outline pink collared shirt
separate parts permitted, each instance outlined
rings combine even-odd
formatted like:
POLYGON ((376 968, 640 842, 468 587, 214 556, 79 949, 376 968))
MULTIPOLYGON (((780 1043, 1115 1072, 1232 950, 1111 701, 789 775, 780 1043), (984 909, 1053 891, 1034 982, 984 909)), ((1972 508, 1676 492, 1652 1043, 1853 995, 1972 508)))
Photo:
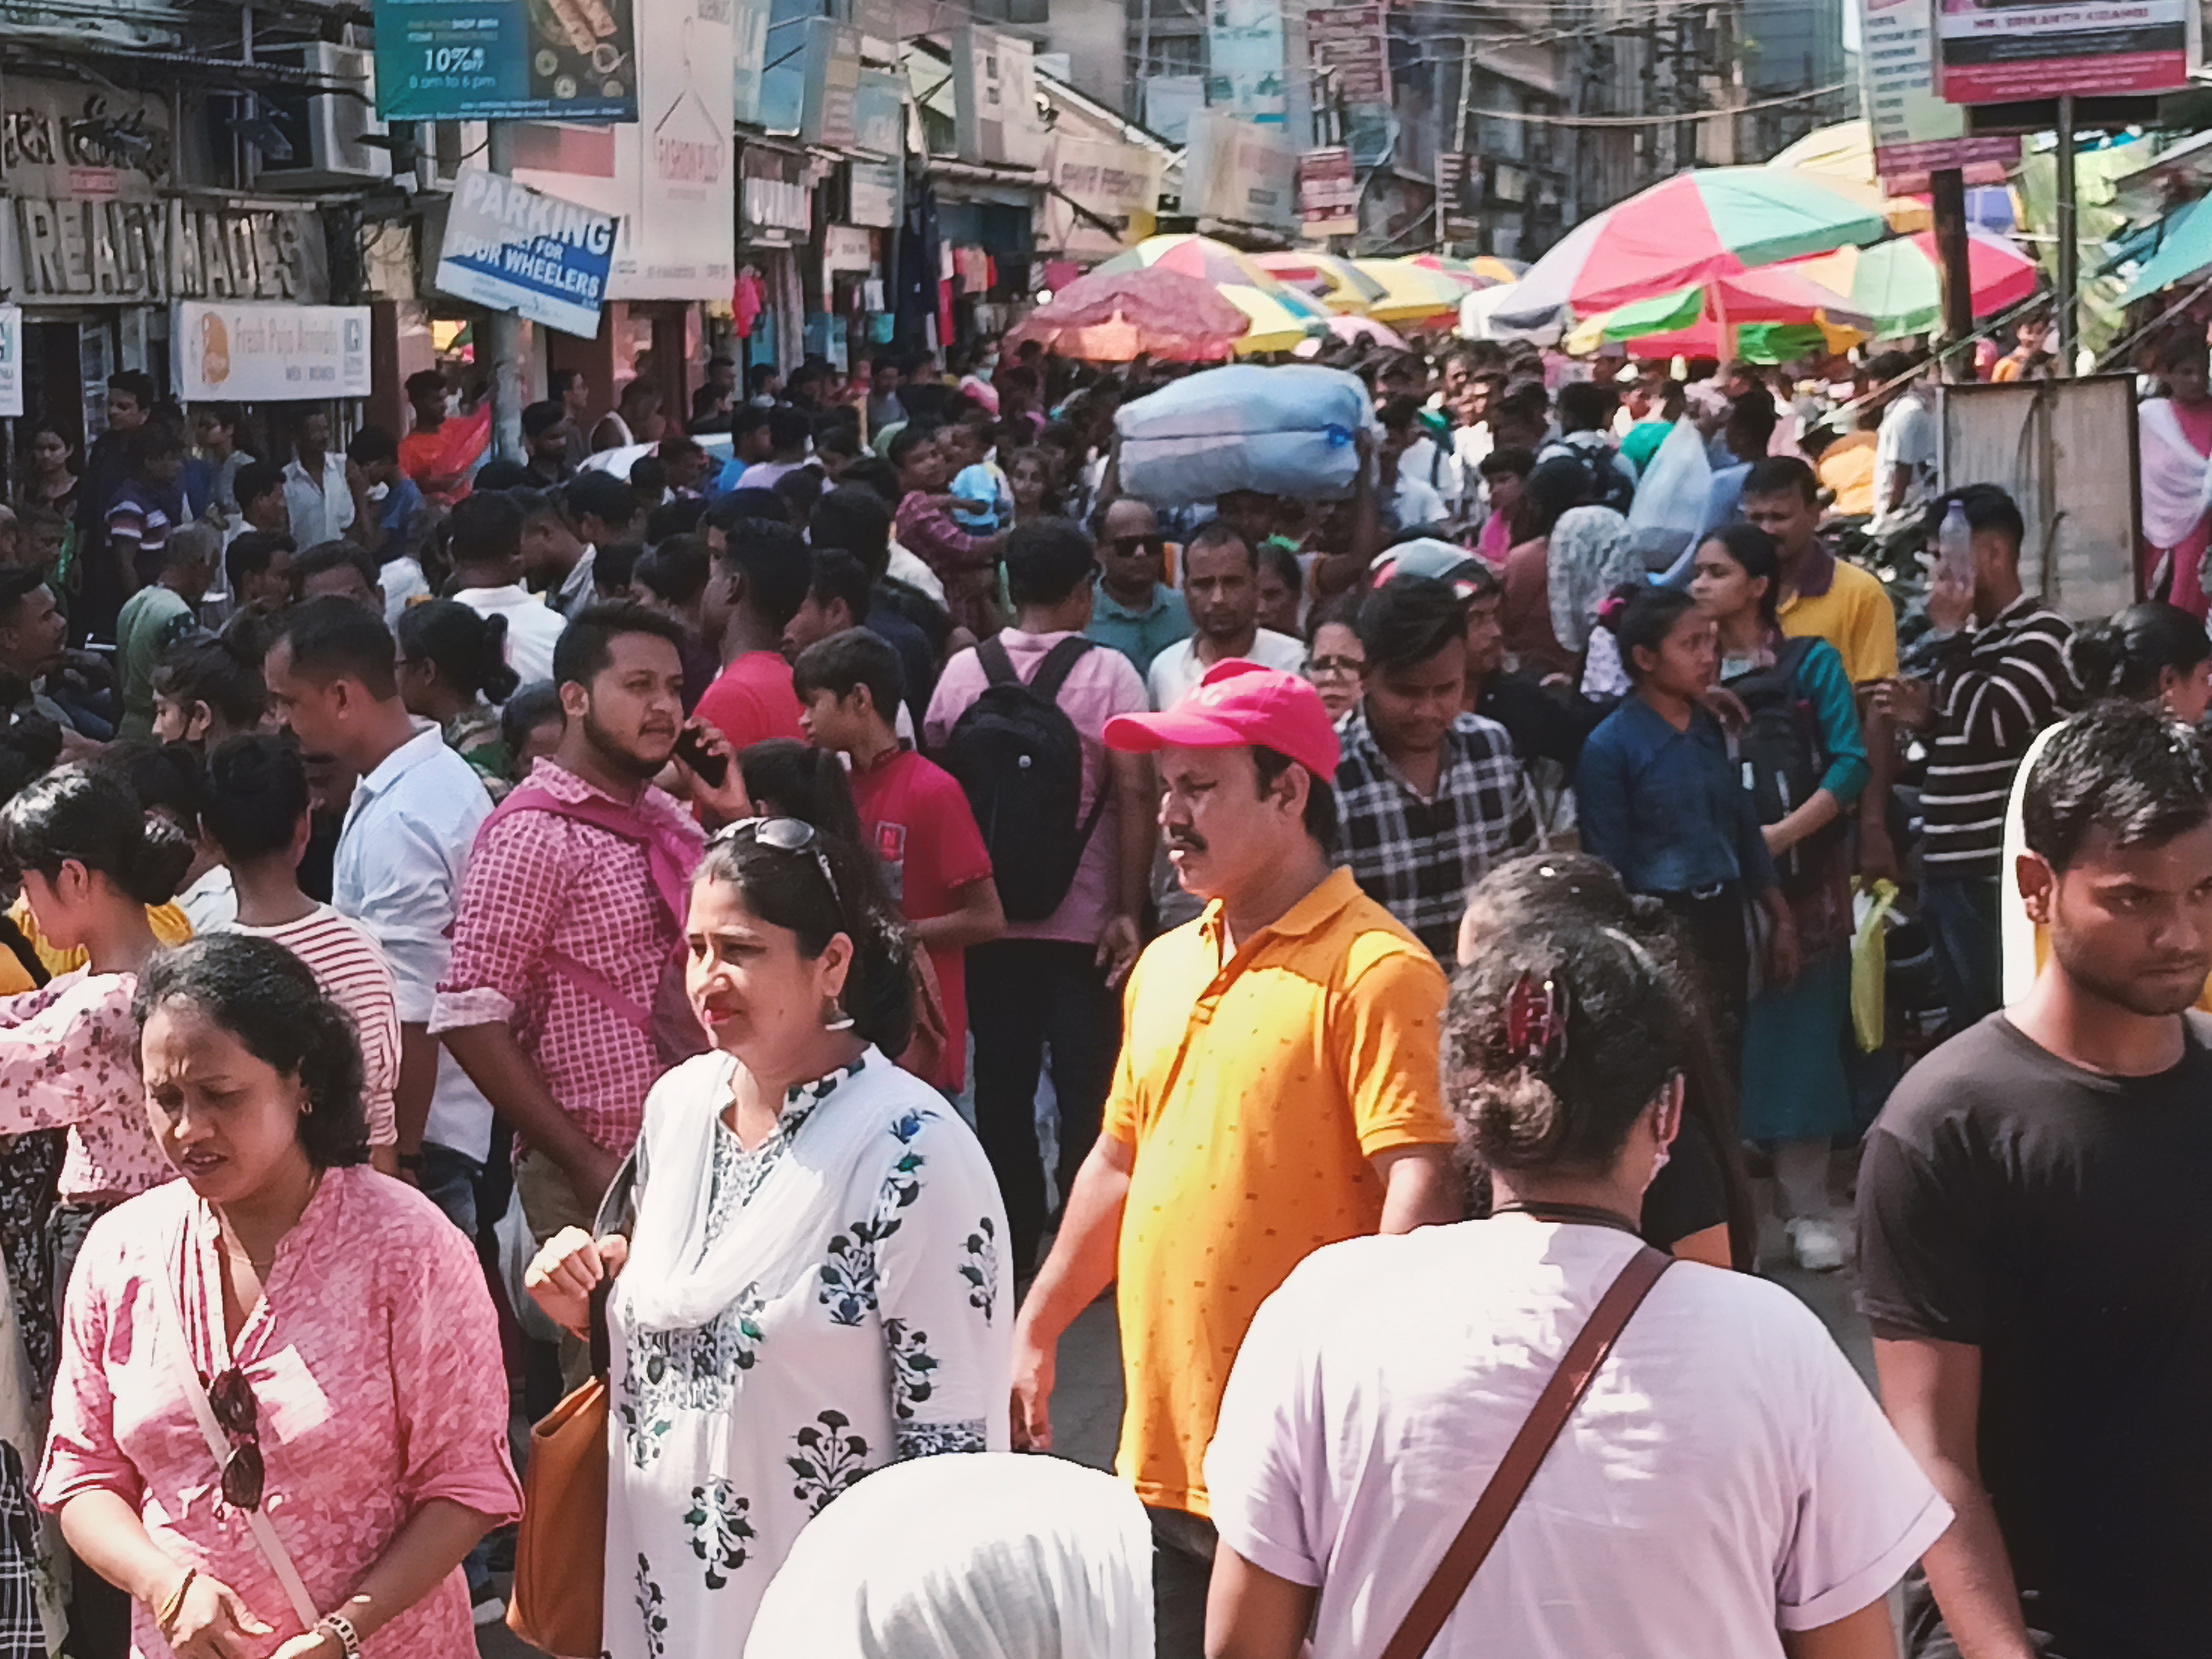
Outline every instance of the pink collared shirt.
POLYGON ((69 1144, 58 1180, 58 1196, 70 1201, 126 1197, 148 1191, 176 1175, 151 1132, 137 1062, 136 1027, 131 1012, 137 975, 102 974, 80 969, 58 976, 40 989, 0 999, 0 1135, 67 1127, 69 1144))

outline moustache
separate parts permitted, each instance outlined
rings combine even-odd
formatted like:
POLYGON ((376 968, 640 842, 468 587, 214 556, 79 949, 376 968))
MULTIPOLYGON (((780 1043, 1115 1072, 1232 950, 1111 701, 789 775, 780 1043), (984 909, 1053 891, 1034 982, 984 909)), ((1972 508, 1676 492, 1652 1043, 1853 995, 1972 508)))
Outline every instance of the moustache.
POLYGON ((1207 842, 1194 832, 1173 830, 1168 830, 1164 836, 1168 850, 1202 853, 1207 850, 1207 842))

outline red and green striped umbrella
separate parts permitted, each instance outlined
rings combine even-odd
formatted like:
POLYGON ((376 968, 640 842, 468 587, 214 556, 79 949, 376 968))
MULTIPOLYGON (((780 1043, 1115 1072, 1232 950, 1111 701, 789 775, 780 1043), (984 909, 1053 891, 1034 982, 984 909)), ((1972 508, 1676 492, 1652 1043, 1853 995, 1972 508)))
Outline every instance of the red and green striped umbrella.
POLYGON ((1765 264, 1877 240, 1888 228, 1881 212, 1801 173, 1755 166, 1685 171, 1585 221, 1529 268, 1493 321, 1508 327, 1526 328, 1570 321, 1765 264))

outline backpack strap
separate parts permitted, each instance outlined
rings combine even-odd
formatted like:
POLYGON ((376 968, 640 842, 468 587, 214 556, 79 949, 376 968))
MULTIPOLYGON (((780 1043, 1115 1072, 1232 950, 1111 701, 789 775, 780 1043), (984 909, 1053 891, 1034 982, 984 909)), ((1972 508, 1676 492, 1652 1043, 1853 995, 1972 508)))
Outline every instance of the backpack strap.
POLYGON ((979 663, 985 671, 988 683, 993 684, 1022 684, 1019 675, 1005 645, 995 635, 978 643, 976 649, 979 663))
POLYGON ((1073 635, 1055 644, 1046 655, 1029 684, 1040 696, 1056 702, 1060 693, 1077 661, 1091 649, 1096 642, 1080 635, 1073 635))

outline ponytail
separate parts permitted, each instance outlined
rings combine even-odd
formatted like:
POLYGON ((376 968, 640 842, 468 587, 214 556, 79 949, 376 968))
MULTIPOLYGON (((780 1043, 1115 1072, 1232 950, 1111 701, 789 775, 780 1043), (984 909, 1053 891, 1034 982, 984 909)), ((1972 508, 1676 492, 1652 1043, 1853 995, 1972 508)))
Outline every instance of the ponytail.
POLYGON ((402 657, 428 662, 440 678, 465 698, 481 697, 494 703, 502 702, 516 690, 520 678, 507 660, 507 623, 504 616, 483 616, 465 604, 451 599, 434 599, 403 610, 396 630, 402 657))

